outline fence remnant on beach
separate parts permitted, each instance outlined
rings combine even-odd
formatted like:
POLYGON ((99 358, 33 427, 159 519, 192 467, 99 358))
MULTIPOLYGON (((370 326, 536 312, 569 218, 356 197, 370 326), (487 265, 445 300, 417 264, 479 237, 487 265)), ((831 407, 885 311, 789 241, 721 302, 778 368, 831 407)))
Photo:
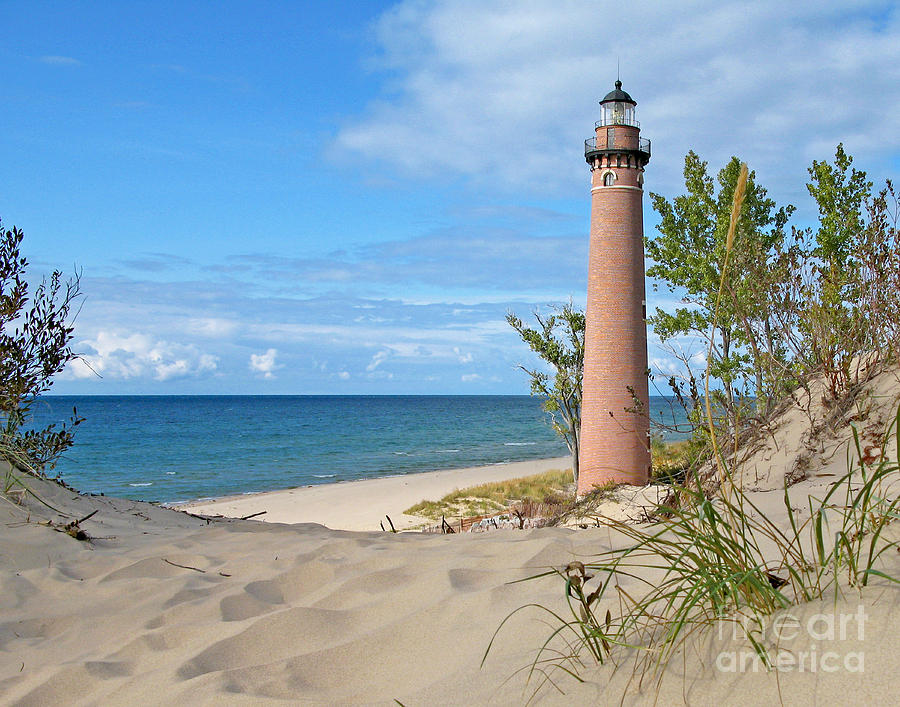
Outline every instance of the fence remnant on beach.
POLYGON ((558 512, 557 504, 533 503, 528 503, 526 508, 515 507, 504 513, 464 517, 460 517, 449 523, 443 515, 440 523, 422 529, 422 533, 435 534, 454 534, 470 532, 485 532, 491 530, 520 529, 527 529, 545 526, 558 512))

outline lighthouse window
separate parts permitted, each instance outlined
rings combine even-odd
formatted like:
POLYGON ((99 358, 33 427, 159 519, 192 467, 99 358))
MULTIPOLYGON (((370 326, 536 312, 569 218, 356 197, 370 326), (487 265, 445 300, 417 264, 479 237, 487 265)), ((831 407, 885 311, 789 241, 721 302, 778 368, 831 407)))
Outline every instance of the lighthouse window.
POLYGON ((602 104, 602 125, 629 125, 638 126, 635 117, 635 113, 634 106, 628 103, 616 101, 602 104))
POLYGON ((615 175, 611 172, 607 172, 604 176, 603 182, 604 186, 612 186, 615 181, 615 175))

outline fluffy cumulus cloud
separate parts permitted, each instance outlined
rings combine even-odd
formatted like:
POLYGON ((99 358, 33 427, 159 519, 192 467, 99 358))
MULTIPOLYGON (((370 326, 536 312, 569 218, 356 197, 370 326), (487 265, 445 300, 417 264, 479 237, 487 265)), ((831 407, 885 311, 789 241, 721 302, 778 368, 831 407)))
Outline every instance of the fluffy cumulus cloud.
POLYGON ((192 344, 182 344, 158 339, 146 334, 99 331, 93 339, 81 340, 76 343, 75 349, 83 353, 81 359, 74 361, 67 371, 68 376, 78 379, 92 378, 98 376, 115 380, 150 378, 160 382, 178 378, 197 377, 213 373, 217 367, 217 358, 211 354, 205 353, 192 344))
POLYGON ((85 362, 74 362, 55 388, 59 393, 181 393, 262 393, 262 381, 276 379, 285 393, 329 393, 338 385, 349 385, 346 392, 395 393, 459 392, 476 379, 461 380, 462 374, 480 373, 485 392, 527 392, 515 366, 531 357, 504 320, 507 309, 527 316, 533 301, 500 298, 485 302, 475 289, 465 304, 458 301, 405 301, 399 298, 371 298, 335 293, 311 297, 292 296, 276 289, 267 295, 254 286, 220 287, 216 282, 170 281, 163 286, 143 280, 120 277, 113 280, 85 277, 81 283, 89 295, 76 323, 75 349, 85 354, 85 362), (135 321, 141 321, 141 331, 133 330, 135 321))
MULTIPOLYGON (((419 176, 459 174, 481 181, 545 193, 559 187, 567 191, 585 179, 577 154, 597 116, 596 101, 612 88, 618 59, 625 88, 635 96, 644 133, 664 154, 681 155, 693 147, 719 165, 736 150, 765 176, 793 183, 811 159, 829 157, 840 140, 865 161, 893 158, 900 144, 900 8, 884 1, 797 3, 762 0, 752 3, 724 3, 708 0, 673 3, 632 3, 627 5, 576 0, 524 0, 518 3, 445 0, 429 3, 407 0, 383 15, 374 27, 379 47, 370 68, 391 78, 389 89, 346 124, 337 137, 335 149, 389 164, 401 173, 419 176)), ((661 191, 675 184, 680 176, 679 159, 651 162, 653 186, 661 191)))
POLYGON ((275 377, 274 371, 281 367, 276 361, 279 352, 274 348, 269 348, 265 353, 259 354, 251 354, 249 362, 249 366, 251 370, 262 375, 266 379, 271 379, 275 377))

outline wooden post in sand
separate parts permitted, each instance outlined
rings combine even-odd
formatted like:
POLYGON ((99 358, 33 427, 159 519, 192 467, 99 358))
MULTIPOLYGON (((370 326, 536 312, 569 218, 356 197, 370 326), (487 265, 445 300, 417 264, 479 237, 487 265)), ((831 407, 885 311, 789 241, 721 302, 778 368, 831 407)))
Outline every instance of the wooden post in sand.
POLYGON ((636 103, 622 88, 619 80, 601 102, 601 119, 595 124, 595 136, 585 141, 585 157, 592 173, 592 198, 589 263, 578 496, 586 494, 595 487, 612 482, 645 485, 650 475, 648 369, 642 211, 643 173, 650 156, 650 142, 640 137, 640 126, 634 115, 636 103))

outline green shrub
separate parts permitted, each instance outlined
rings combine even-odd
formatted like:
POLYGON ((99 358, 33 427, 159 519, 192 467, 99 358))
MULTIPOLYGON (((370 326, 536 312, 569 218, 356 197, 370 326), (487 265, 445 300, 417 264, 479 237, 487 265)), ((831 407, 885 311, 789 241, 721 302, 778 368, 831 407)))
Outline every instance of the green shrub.
POLYGON ((74 409, 69 423, 57 428, 54 424, 42 429, 27 429, 33 408, 40 397, 51 388, 54 376, 62 371, 68 363, 77 357, 70 347, 77 302, 80 297, 78 276, 64 283, 61 272, 56 271, 40 282, 29 297, 29 286, 25 279, 27 260, 19 254, 24 232, 16 228, 5 230, 0 222, 0 454, 9 462, 34 473, 48 466, 52 468, 56 460, 73 442, 73 430, 81 421, 74 409))

